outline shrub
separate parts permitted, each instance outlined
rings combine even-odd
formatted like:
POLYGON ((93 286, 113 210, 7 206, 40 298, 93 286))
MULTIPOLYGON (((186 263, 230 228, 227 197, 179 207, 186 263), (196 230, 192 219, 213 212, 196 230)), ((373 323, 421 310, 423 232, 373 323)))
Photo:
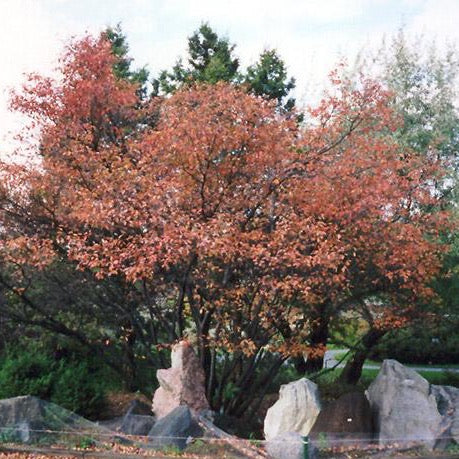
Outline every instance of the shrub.
POLYGON ((105 397, 107 386, 103 372, 99 371, 91 365, 91 362, 85 361, 67 361, 62 360, 54 372, 56 376, 51 397, 51 401, 65 408, 83 415, 88 418, 95 419, 104 405, 105 397))
POLYGON ((459 362, 459 335, 447 327, 439 328, 435 330, 412 328, 394 331, 388 334, 376 348, 371 352, 371 358, 375 360, 394 359, 406 364, 445 364, 459 362))
POLYGON ((50 401, 90 419, 95 418, 103 407, 105 399, 105 395, 108 390, 117 388, 117 379, 104 363, 94 358, 83 355, 71 354, 64 359, 56 359, 51 353, 44 350, 29 350, 22 348, 6 351, 0 361, 0 398, 7 398, 22 395, 32 395, 50 401), (107 381, 112 381, 108 385, 107 381))
POLYGON ((38 352, 13 352, 6 355, 3 359, 0 369, 0 398, 5 398, 23 395, 34 395, 43 399, 49 399, 52 393, 53 379, 53 374, 50 370, 53 365, 52 358, 45 354, 38 352))

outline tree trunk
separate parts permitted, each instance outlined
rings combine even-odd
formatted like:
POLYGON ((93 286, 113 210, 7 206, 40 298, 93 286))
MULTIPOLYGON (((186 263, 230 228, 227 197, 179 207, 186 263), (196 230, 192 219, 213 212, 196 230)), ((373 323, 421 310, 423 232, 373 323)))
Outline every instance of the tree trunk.
POLYGON ((353 385, 357 384, 361 376, 364 363, 369 354, 372 349, 388 331, 376 329, 370 329, 363 338, 360 346, 354 354, 352 358, 348 360, 339 378, 339 381, 345 384, 353 385))
MULTIPOLYGON (((322 317, 317 327, 313 331, 310 340, 311 347, 321 347, 325 348, 328 340, 329 334, 329 317, 322 317)), ((319 371, 323 368, 324 354, 316 354, 314 355, 308 356, 304 366, 305 372, 311 374, 319 371)))
POLYGON ((302 356, 296 356, 292 358, 292 361, 294 365, 295 369, 299 374, 303 375, 305 374, 307 370, 306 361, 304 357, 302 356))

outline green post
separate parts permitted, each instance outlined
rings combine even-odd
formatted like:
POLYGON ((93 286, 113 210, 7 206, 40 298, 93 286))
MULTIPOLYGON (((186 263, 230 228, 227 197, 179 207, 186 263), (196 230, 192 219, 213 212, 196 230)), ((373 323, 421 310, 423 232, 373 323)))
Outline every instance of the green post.
POLYGON ((309 459, 309 441, 308 436, 302 436, 303 444, 303 455, 304 459, 309 459))

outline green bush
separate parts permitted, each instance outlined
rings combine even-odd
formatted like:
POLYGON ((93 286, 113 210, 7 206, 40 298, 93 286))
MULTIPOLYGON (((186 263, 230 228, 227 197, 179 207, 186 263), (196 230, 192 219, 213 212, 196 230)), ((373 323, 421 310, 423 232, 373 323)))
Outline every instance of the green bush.
POLYGON ((95 369, 86 361, 76 362, 61 361, 55 372, 56 377, 51 397, 51 401, 61 406, 77 413, 81 414, 90 419, 95 418, 103 407, 105 401, 106 385, 105 376, 95 369))
POLYGON ((22 395, 34 395, 43 399, 50 399, 53 389, 53 373, 50 371, 53 365, 52 359, 47 355, 42 353, 36 352, 29 353, 25 352, 21 353, 14 352, 5 356, 2 360, 0 368, 0 398, 7 398, 22 395))
POLYGON ((377 347, 372 352, 370 358, 374 360, 395 359, 404 364, 446 364, 459 362, 459 334, 455 333, 453 329, 447 327, 439 328, 435 330, 412 328, 395 331, 387 335, 377 347))
POLYGON ((115 389, 117 379, 105 365, 92 357, 72 354, 63 359, 56 359, 49 351, 37 350, 16 349, 5 353, 0 361, 0 398, 7 398, 22 395, 33 395, 57 404, 90 419, 96 418, 99 412, 103 408, 106 392, 111 389, 115 389), (111 385, 106 383, 112 381, 111 385))

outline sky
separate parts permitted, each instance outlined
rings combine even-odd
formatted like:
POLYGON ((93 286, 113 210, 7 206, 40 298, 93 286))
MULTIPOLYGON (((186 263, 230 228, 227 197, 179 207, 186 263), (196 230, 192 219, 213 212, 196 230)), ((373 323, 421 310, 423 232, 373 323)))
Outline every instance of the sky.
POLYGON ((185 56, 187 38, 205 21, 220 35, 225 36, 236 45, 235 54, 239 57, 242 69, 254 62, 265 48, 275 48, 286 63, 290 74, 297 79, 296 96, 304 103, 315 98, 324 86, 328 72, 344 57, 350 63, 361 49, 376 48, 381 44, 383 37, 391 38, 402 25, 408 36, 423 34, 430 39, 435 39, 440 46, 448 42, 459 46, 459 0, 169 0, 0 0, 0 53, 2 60, 0 71, 0 155, 7 153, 14 147, 13 137, 26 123, 25 119, 8 111, 9 90, 20 86, 26 72, 37 72, 51 76, 57 64, 57 58, 68 40, 88 33, 97 34, 107 26, 120 23, 129 43, 135 67, 147 66, 152 76, 157 75, 160 70, 171 67, 179 56, 185 56))

